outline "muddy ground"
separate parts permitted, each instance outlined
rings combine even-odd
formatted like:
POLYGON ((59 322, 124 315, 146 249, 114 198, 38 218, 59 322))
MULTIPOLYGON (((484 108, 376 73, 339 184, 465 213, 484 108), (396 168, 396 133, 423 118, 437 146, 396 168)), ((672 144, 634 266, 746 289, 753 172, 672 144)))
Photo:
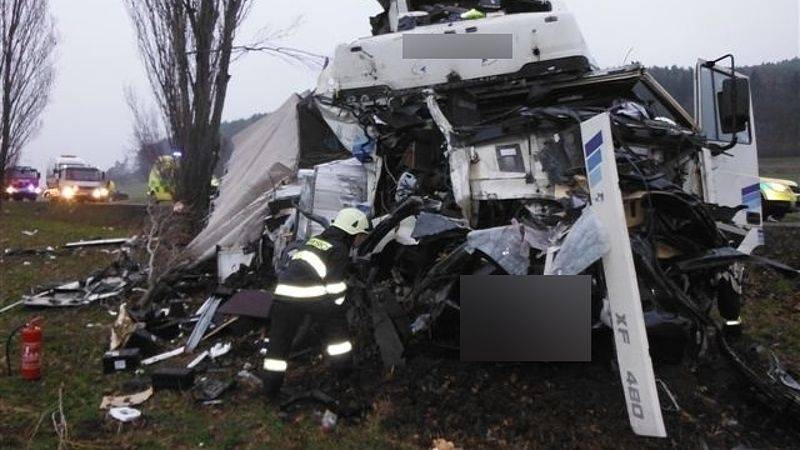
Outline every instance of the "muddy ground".
MULTIPOLYGON (((618 370, 605 351, 609 341, 595 339, 594 363, 552 364, 479 364, 458 362, 458 353, 432 350, 422 343, 410 349, 407 365, 387 375, 373 362, 364 362, 346 385, 356 386, 340 396, 347 401, 369 403, 387 432, 410 439, 417 445, 424 446, 437 437, 444 437, 465 448, 492 447, 534 448, 735 448, 800 448, 800 421, 767 408, 714 346, 702 360, 687 358, 679 365, 656 364, 656 376, 663 384, 659 390, 668 439, 649 439, 636 437, 629 428, 618 370), (672 402, 666 390, 675 398, 672 402)), ((753 268, 748 279, 744 318, 748 335, 741 345, 751 342, 770 346, 796 374, 800 371, 800 290, 797 283, 760 268, 753 268)), ((800 229, 772 227, 767 230, 768 245, 758 253, 800 267, 800 229)), ((290 377, 288 389, 302 390, 312 385, 333 386, 333 381, 318 363, 311 363, 290 377)))

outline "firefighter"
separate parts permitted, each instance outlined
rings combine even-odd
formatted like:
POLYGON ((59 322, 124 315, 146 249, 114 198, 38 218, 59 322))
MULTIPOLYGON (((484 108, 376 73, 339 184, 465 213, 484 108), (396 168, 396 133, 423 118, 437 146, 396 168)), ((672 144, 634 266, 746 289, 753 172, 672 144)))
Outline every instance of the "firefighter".
POLYGON ((340 211, 330 227, 322 233, 308 240, 291 258, 287 267, 279 273, 274 295, 275 302, 272 307, 270 339, 267 353, 263 363, 264 374, 264 390, 268 398, 275 398, 279 392, 289 363, 288 358, 297 329, 304 317, 308 315, 321 326, 325 341, 327 358, 331 367, 341 373, 348 371, 352 364, 352 346, 347 327, 346 314, 347 304, 346 300, 347 288, 345 277, 351 248, 360 244, 366 236, 370 226, 367 216, 356 208, 347 208, 340 211))

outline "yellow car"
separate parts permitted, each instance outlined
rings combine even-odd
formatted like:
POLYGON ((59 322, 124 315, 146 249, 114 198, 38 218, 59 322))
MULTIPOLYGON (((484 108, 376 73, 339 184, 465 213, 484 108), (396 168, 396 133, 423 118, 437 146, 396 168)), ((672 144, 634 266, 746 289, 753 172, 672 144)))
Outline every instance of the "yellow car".
POLYGON ((762 200, 762 210, 765 218, 771 216, 776 219, 781 219, 788 213, 797 210, 798 199, 800 196, 800 189, 797 182, 789 180, 766 178, 760 178, 760 189, 762 200))

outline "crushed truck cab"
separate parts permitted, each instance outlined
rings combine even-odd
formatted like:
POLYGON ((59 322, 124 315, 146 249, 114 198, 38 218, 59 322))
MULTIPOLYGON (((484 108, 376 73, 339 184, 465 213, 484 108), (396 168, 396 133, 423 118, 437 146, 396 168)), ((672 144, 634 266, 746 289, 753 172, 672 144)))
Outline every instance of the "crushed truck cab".
POLYGON ((278 272, 298 245, 327 226, 341 208, 357 207, 372 214, 375 229, 357 251, 359 289, 350 290, 367 310, 358 317, 369 319, 385 365, 402 364, 404 343, 426 336, 448 347, 458 347, 461 275, 590 275, 593 281, 585 302, 591 305, 592 334, 598 339, 613 339, 633 430, 647 436, 665 436, 650 357, 675 364, 696 356, 715 338, 736 366, 772 398, 800 405, 800 394, 752 370, 725 341, 724 326, 739 321, 744 265, 762 264, 794 277, 798 271, 750 254, 763 240, 755 123, 748 80, 736 71, 732 56, 698 63, 695 82, 696 116, 692 116, 639 64, 601 70, 593 63, 573 16, 544 1, 383 1, 385 12, 372 20, 375 35, 339 46, 311 96, 293 96, 279 109, 241 133, 207 226, 186 249, 198 261, 223 251, 244 251, 260 238, 259 258, 278 272), (458 50, 458 58, 446 58, 441 49, 458 50))

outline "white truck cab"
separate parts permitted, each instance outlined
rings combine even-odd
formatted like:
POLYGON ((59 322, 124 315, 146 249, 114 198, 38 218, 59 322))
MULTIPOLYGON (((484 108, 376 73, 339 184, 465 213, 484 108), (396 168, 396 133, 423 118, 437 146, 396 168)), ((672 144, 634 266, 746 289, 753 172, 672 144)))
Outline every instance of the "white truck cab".
POLYGON ((105 173, 75 155, 62 155, 48 165, 47 188, 44 194, 45 198, 53 200, 72 201, 85 201, 104 202, 109 200, 110 193, 105 173))

